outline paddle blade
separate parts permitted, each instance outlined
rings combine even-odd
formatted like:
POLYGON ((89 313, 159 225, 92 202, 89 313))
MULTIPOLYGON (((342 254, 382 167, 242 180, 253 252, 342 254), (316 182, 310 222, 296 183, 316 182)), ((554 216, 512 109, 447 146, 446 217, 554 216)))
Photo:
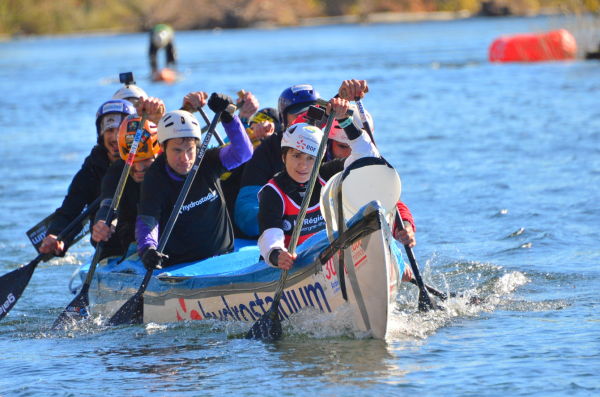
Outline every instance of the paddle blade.
POLYGON ((246 336, 246 339, 263 340, 280 340, 282 336, 282 328, 280 319, 277 311, 272 309, 272 308, 266 313, 255 323, 246 336))
POLYGON ((39 256, 27 265, 19 268, 1 277, 0 278, 0 320, 5 317, 14 306, 27 286, 35 269, 44 256, 44 254, 37 255, 39 256))
POLYGON ((420 312, 426 312, 432 310, 443 310, 442 306, 438 305, 436 301, 430 297, 426 290, 420 290, 418 300, 418 308, 420 312))
POLYGON ((106 325, 115 326, 129 324, 141 324, 143 321, 143 307, 144 303, 143 298, 143 293, 138 291, 135 295, 126 302, 111 318, 106 325))
POLYGON ((80 292, 63 311, 52 326, 52 329, 61 328, 71 326, 89 317, 87 309, 89 306, 88 288, 83 287, 80 292))

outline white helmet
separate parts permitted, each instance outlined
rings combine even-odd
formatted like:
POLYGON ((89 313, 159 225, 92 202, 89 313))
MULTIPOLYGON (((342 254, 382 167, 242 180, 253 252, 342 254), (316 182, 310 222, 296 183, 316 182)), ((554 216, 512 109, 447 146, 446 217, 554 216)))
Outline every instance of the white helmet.
POLYGON ((198 122, 194 115, 184 110, 175 110, 177 111, 172 111, 165 114, 158 124, 158 142, 163 143, 169 139, 178 138, 193 137, 201 140, 201 130, 198 122))
POLYGON ((291 125, 284 133, 281 142, 281 147, 288 147, 296 149, 302 152, 316 157, 319 147, 324 135, 322 131, 318 127, 303 123, 291 125))
MULTIPOLYGON (((140 97, 149 98, 145 91, 140 88, 134 84, 128 84, 121 88, 114 94, 112 99, 118 99, 127 100, 133 103, 130 99, 133 98, 139 100, 140 97)), ((138 106, 135 102, 133 106, 138 106)))
MULTIPOLYGON (((340 127, 337 119, 335 119, 330 130, 329 139, 345 144, 351 143, 342 127, 340 127)), ((363 129, 363 124, 357 106, 351 103, 350 109, 354 111, 353 116, 353 122, 356 127, 361 130, 363 129)), ((366 110, 365 113, 367 120, 372 132, 374 128, 372 117, 366 110)))

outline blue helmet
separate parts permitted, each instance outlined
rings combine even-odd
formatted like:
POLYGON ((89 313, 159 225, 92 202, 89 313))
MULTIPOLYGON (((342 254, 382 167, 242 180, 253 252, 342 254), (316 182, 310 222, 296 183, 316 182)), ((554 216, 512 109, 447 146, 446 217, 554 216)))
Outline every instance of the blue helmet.
POLYGON ((280 96, 278 102, 278 109, 281 123, 285 126, 287 126, 287 113, 298 114, 307 111, 309 106, 315 104, 320 95, 311 85, 297 85, 285 89, 280 96))
POLYGON ((126 116, 137 113, 134 107, 129 101, 117 99, 119 100, 113 100, 108 101, 101 105, 96 114, 96 123, 97 135, 99 143, 101 142, 102 133, 101 128, 101 123, 104 116, 110 114, 120 114, 126 116))

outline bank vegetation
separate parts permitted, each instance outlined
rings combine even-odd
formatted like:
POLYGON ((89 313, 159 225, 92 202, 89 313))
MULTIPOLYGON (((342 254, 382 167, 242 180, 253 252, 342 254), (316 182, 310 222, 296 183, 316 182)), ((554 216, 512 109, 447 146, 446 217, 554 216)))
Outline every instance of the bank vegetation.
POLYGON ((363 20, 368 20, 367 16, 376 13, 399 13, 444 11, 455 12, 466 10, 471 15, 530 15, 548 10, 567 14, 598 13, 600 9, 600 0, 369 0, 168 0, 0 0, 0 35, 55 34, 101 30, 132 31, 146 31, 158 23, 169 23, 177 30, 186 30, 224 28, 240 28, 258 26, 292 26, 301 24, 304 19, 309 18, 356 15, 363 20))

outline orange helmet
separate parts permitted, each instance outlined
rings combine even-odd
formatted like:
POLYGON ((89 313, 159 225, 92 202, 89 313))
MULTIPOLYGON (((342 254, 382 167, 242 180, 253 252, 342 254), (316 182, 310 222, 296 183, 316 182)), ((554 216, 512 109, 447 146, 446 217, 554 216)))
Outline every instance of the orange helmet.
MULTIPOLYGON (((157 137, 157 126, 147 119, 146 121, 141 140, 135 155, 134 160, 135 161, 145 160, 151 158, 160 153, 160 148, 157 137)), ((120 127, 118 134, 118 144, 121 158, 126 161, 128 156, 134 139, 141 122, 141 117, 136 114, 134 114, 127 117, 120 127)))

